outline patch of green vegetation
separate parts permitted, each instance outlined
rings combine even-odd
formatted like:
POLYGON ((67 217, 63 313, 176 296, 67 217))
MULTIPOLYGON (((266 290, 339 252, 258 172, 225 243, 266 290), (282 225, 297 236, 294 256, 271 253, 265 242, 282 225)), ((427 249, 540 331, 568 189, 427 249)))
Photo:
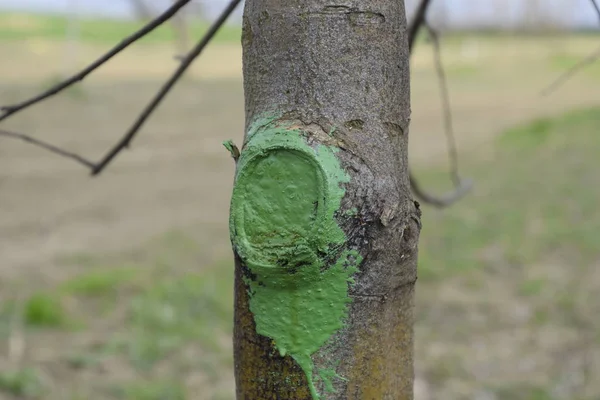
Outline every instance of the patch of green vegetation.
MULTIPOLYGON (((0 40, 30 40, 34 39, 55 40, 65 40, 69 22, 65 16, 16 13, 0 13, 0 40)), ((110 19, 98 19, 82 18, 78 20, 79 39, 84 42, 98 43, 103 44, 107 43, 116 44, 142 27, 146 22, 110 19)), ((175 41, 175 32, 170 24, 164 24, 142 39, 139 43, 153 43, 175 41)), ((241 39, 241 27, 234 25, 225 25, 214 38, 214 42, 239 43, 241 39)), ((198 22, 189 23, 189 36, 195 38, 201 37, 208 30, 209 22, 198 22)))
POLYGON ((552 394, 547 388, 532 386, 512 386, 510 387, 493 389, 493 390, 499 399, 524 400, 551 400, 555 398, 552 394))
POLYGON ((0 391, 19 398, 39 398, 45 391, 43 382, 39 374, 36 370, 28 368, 11 370, 0 372, 0 391))
POLYGON ((64 327, 68 324, 69 320, 68 314, 63 305, 61 298, 55 294, 37 293, 28 298, 24 305, 23 315, 24 321, 27 326, 36 327, 53 328, 64 327))
POLYGON ((166 381, 153 382, 136 382, 120 388, 115 393, 118 398, 126 400, 183 400, 187 399, 185 387, 182 382, 176 381, 166 381))
POLYGON ((538 309, 533 313, 532 320, 534 324, 539 326, 544 325, 551 319, 551 316, 548 310, 544 309, 538 309))
MULTIPOLYGON (((463 163, 462 174, 475 178, 475 188, 466 198, 444 211, 431 210, 425 206, 419 256, 419 279, 432 280, 474 269, 507 268, 545 261, 556 251, 569 251, 578 255, 578 263, 585 264, 597 259, 599 252, 600 213, 597 206, 600 202, 600 187, 597 175, 597 156, 600 152, 600 107, 569 112, 555 118, 546 118, 509 130, 498 139, 498 150, 492 163, 484 162, 463 163)), ((436 192, 444 192, 448 187, 449 178, 443 170, 416 171, 424 186, 436 192)), ((532 283, 530 287, 520 288, 531 295, 537 290, 532 283)))
MULTIPOLYGON (((119 256, 97 256, 78 255, 61 259, 66 263, 85 268, 85 272, 69 280, 56 289, 56 293, 77 299, 83 309, 100 300, 106 300, 120 306, 114 308, 122 322, 108 341, 87 349, 76 349, 64 358, 72 368, 86 368, 99 364, 108 357, 123 357, 137 369, 148 372, 160 361, 176 362, 179 370, 201 370, 205 375, 218 379, 223 369, 229 370, 232 363, 232 355, 227 345, 232 331, 233 311, 233 266, 231 261, 214 264, 199 269, 197 265, 201 253, 199 243, 188 234, 178 231, 170 231, 151 241, 141 248, 119 256), (192 349, 202 355, 189 361, 184 354, 192 349)), ((109 313, 104 317, 113 318, 115 313, 109 313)))
POLYGON ((212 271, 216 274, 191 274, 176 278, 164 278, 155 286, 134 297, 130 302, 128 321, 128 330, 132 335, 125 345, 124 349, 135 366, 141 369, 151 368, 153 364, 192 341, 201 343, 202 348, 217 355, 221 350, 219 338, 232 330, 233 279, 232 274, 233 268, 227 264, 212 271))
POLYGON ((518 290, 519 293, 524 296, 536 296, 540 294, 544 289, 547 285, 546 281, 542 279, 529 279, 531 280, 526 280, 520 283, 518 290))
MULTIPOLYGON (((567 71, 573 68, 582 62, 588 55, 577 55, 565 53, 558 53, 560 54, 555 54, 550 57, 550 65, 554 68, 561 70, 567 71)), ((589 76, 600 77, 600 62, 594 62, 586 65, 580 72, 589 76)))
POLYGON ((121 268, 113 268, 100 270, 96 270, 78 276, 66 282, 61 286, 62 292, 74 295, 93 296, 95 297, 113 294, 123 285, 132 281, 138 275, 139 269, 127 267, 121 268))
POLYGON ((571 111, 564 114, 558 117, 549 117, 537 119, 527 124, 510 129, 500 136, 499 143, 503 149, 508 148, 512 150, 530 150, 548 143, 551 137, 566 136, 577 144, 578 136, 585 135, 589 136, 590 130, 597 132, 598 126, 600 123, 600 110, 597 108, 590 108, 571 111))
POLYGON ((527 125, 511 129, 501 136, 501 141, 510 145, 518 144, 519 148, 533 148, 544 144, 553 130, 553 125, 557 123, 555 120, 548 118, 543 118, 533 121, 527 125))
POLYGON ((446 355, 436 359, 435 363, 428 366, 427 371, 425 372, 428 382, 434 385, 447 381, 452 378, 465 377, 469 375, 465 369, 461 367, 462 363, 458 357, 454 355, 446 355))

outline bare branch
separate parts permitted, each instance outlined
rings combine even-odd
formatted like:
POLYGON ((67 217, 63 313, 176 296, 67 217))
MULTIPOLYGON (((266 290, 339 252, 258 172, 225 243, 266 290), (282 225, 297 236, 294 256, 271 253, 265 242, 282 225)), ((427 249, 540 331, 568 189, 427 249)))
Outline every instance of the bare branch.
MULTIPOLYGON (((184 59, 172 75, 142 112, 122 138, 99 162, 95 163, 81 156, 24 134, 0 130, 0 135, 17 139, 30 143, 64 157, 72 159, 89 168, 93 176, 98 175, 123 149, 127 148, 139 130, 176 83, 194 61, 202 52, 237 6, 242 0, 231 0, 229 4, 203 37, 184 59)), ((181 0, 143 29, 122 42, 109 53, 77 75, 36 97, 14 106, 3 107, 5 114, 0 117, 0 121, 8 116, 55 94, 63 90, 84 77, 134 41, 151 31, 155 27, 172 17, 175 11, 191 0, 181 0)))
POLYGON ((427 12, 431 4, 431 0, 421 0, 416 11, 412 21, 409 27, 409 38, 408 36, 409 44, 409 50, 411 54, 419 31, 425 22, 427 12))
POLYGON ((455 187, 453 191, 440 196, 431 194, 421 188, 413 174, 411 172, 410 177, 410 182, 411 188, 418 199, 424 203, 441 208, 448 207, 466 195, 472 188, 473 184, 471 180, 461 180, 459 185, 455 187))
POLYGON ((92 175, 98 175, 111 161, 111 160, 125 148, 129 146, 130 143, 144 123, 192 63, 201 53, 227 19, 239 4, 242 0, 231 0, 227 7, 223 11, 219 17, 213 24, 205 35, 183 60, 179 66, 173 74, 143 111, 135 122, 122 138, 92 170, 92 175))
MULTIPOLYGON (((549 85, 540 92, 541 95, 544 96, 548 95, 555 91, 571 78, 578 72, 581 70, 597 61, 600 57, 600 48, 599 48, 576 64, 562 74, 549 85)), ((600 21, 600 6, 596 0, 590 0, 598 16, 600 21)))
POLYGON ((422 202, 440 208, 449 206, 460 199, 470 191, 473 185, 471 181, 463 181, 458 174, 458 158, 452 123, 451 109, 445 74, 441 60, 438 34, 426 23, 426 15, 432 0, 422 0, 419 5, 411 23, 409 27, 409 49, 412 55, 414 46, 418 33, 423 26, 427 28, 433 42, 436 69, 440 83, 440 89, 442 93, 442 104, 444 111, 444 124, 449 148, 451 167, 451 172, 455 187, 454 191, 440 196, 433 195, 422 189, 413 173, 410 172, 410 182, 411 188, 415 196, 422 202))
POLYGON ((58 93, 78 82, 83 80, 89 74, 101 66, 130 45, 146 35, 175 15, 181 8, 192 0, 179 0, 163 13, 136 32, 123 40, 115 47, 80 72, 54 86, 42 93, 34 97, 17 104, 0 107, 0 121, 1 121, 16 113, 58 93))
POLYGON ((456 186, 460 186, 460 179, 458 171, 458 155, 453 127, 451 106, 447 81, 441 58, 441 54, 438 33, 425 20, 425 26, 431 38, 433 45, 435 63, 434 61, 440 87, 442 105, 444 117, 444 126, 447 140, 451 169, 451 173, 456 186))
POLYGON ((541 96, 546 96, 557 90, 559 88, 579 71, 592 64, 597 61, 600 57, 600 47, 598 49, 560 75, 560 76, 549 85, 540 92, 541 96))
POLYGON ((56 146, 34 138, 28 135, 23 134, 0 129, 0 136, 4 136, 20 140, 34 145, 59 155, 63 157, 69 158, 91 169, 92 169, 96 166, 92 161, 88 160, 83 157, 71 152, 62 149, 56 146))

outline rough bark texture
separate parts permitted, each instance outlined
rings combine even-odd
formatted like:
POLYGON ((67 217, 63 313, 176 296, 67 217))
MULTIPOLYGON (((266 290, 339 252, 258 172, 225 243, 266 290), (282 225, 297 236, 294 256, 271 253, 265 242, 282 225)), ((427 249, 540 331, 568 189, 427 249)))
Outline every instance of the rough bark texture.
MULTIPOLYGON (((349 178, 336 220, 346 235, 348 248, 359 252, 362 259, 348 293, 351 300, 343 326, 311 357, 316 371, 324 371, 334 365, 334 372, 329 389, 323 380, 314 380, 321 399, 409 400, 413 398, 413 313, 420 215, 418 204, 412 200, 409 183, 407 150, 410 114, 409 57, 404 2, 395 0, 247 0, 243 23, 244 73, 247 131, 260 116, 277 114, 280 122, 291 124, 305 132, 307 142, 314 146, 320 144, 340 148, 336 155, 349 178)), ((291 355, 281 355, 272 339, 256 333, 255 319, 249 305, 248 280, 254 278, 236 252, 235 317, 234 349, 237 398, 248 400, 286 399, 303 400, 313 399, 306 373, 291 355)))

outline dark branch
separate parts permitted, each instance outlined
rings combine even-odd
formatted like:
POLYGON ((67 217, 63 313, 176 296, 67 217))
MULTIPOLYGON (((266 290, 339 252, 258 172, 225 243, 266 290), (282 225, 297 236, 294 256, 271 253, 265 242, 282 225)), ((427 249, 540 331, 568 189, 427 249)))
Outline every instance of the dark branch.
POLYGON ((0 129, 0 136, 4 136, 24 141, 33 145, 44 149, 64 157, 69 158, 91 169, 93 169, 95 165, 93 162, 86 159, 76 154, 62 149, 58 147, 53 145, 34 138, 30 136, 23 134, 4 130, 0 129))
POLYGON ((242 0, 232 0, 213 24, 205 35, 191 51, 187 55, 173 74, 143 111, 135 122, 122 138, 104 157, 92 170, 92 175, 97 175, 109 164, 114 157, 127 147, 148 118, 192 63, 201 53, 214 36, 242 0))
POLYGON ((82 80, 92 72, 101 66, 130 45, 146 35, 175 15, 181 8, 192 0, 179 0, 163 13, 136 32, 123 40, 116 46, 107 53, 95 61, 83 70, 64 81, 57 84, 39 95, 17 104, 0 107, 0 121, 1 121, 16 113, 41 101, 57 94, 74 84, 82 80))
POLYGON ((454 134, 450 99, 449 92, 447 85, 447 80, 441 58, 441 53, 438 33, 425 20, 425 26, 431 38, 433 44, 435 65, 436 70, 440 87, 442 105, 444 117, 444 127, 447 138, 447 140, 451 169, 454 182, 456 186, 460 186, 460 179, 458 171, 458 154, 454 134))
POLYGON ((440 89, 442 93, 442 103, 444 111, 444 125, 449 147, 452 176, 455 186, 454 191, 440 196, 433 195, 422 189, 413 173, 410 171, 410 184, 413 192, 417 199, 426 204, 441 208, 449 206, 460 199, 470 191, 472 187, 472 181, 463 181, 458 174, 458 159, 452 124, 451 109, 445 73, 442 64, 441 60, 438 35, 426 22, 426 15, 432 0, 422 0, 419 4, 417 10, 409 27, 409 49, 412 56, 413 50, 417 35, 423 26, 427 28, 432 40, 434 47, 436 69, 440 83, 440 89))
MULTIPOLYGON (((597 61, 600 57, 600 47, 598 49, 576 64, 562 74, 549 85, 539 93, 543 96, 550 94, 559 88, 579 71, 592 64, 597 61)), ((598 16, 600 21, 600 7, 596 0, 590 0, 598 16)))
MULTIPOLYGON (((125 148, 129 145, 139 130, 168 93, 193 62, 202 52, 237 6, 242 0, 232 0, 198 43, 182 61, 177 69, 142 112, 135 122, 118 143, 97 163, 88 160, 83 157, 23 134, 5 131, 0 131, 3 136, 19 139, 50 151, 54 153, 74 160, 91 169, 92 175, 97 175, 125 148)), ((0 116, 0 121, 17 112, 49 97, 63 90, 83 78, 130 44, 150 32, 157 26, 169 19, 178 10, 191 0, 180 0, 168 10, 137 33, 122 41, 120 45, 91 65, 80 73, 36 97, 19 104, 2 108, 6 112, 0 116)))
POLYGON ((421 0, 416 11, 412 21, 409 27, 409 35, 408 39, 409 43, 409 50, 411 53, 417 38, 419 31, 425 22, 427 12, 431 3, 431 0, 421 0))

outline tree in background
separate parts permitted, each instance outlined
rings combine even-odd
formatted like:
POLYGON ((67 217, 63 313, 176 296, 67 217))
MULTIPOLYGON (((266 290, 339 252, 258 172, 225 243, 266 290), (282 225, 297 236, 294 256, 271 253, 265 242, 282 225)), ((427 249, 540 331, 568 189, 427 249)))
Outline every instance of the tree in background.
MULTIPOLYGON (((190 49, 189 42, 189 21, 190 17, 197 19, 201 19, 206 18, 206 13, 204 1, 195 1, 188 4, 171 18, 170 22, 174 32, 177 49, 176 59, 182 60, 190 49)), ((156 18, 157 13, 152 6, 148 4, 148 0, 129 0, 137 18, 143 21, 148 21, 156 18)), ((178 0, 172 0, 172 4, 177 4, 178 0)))

